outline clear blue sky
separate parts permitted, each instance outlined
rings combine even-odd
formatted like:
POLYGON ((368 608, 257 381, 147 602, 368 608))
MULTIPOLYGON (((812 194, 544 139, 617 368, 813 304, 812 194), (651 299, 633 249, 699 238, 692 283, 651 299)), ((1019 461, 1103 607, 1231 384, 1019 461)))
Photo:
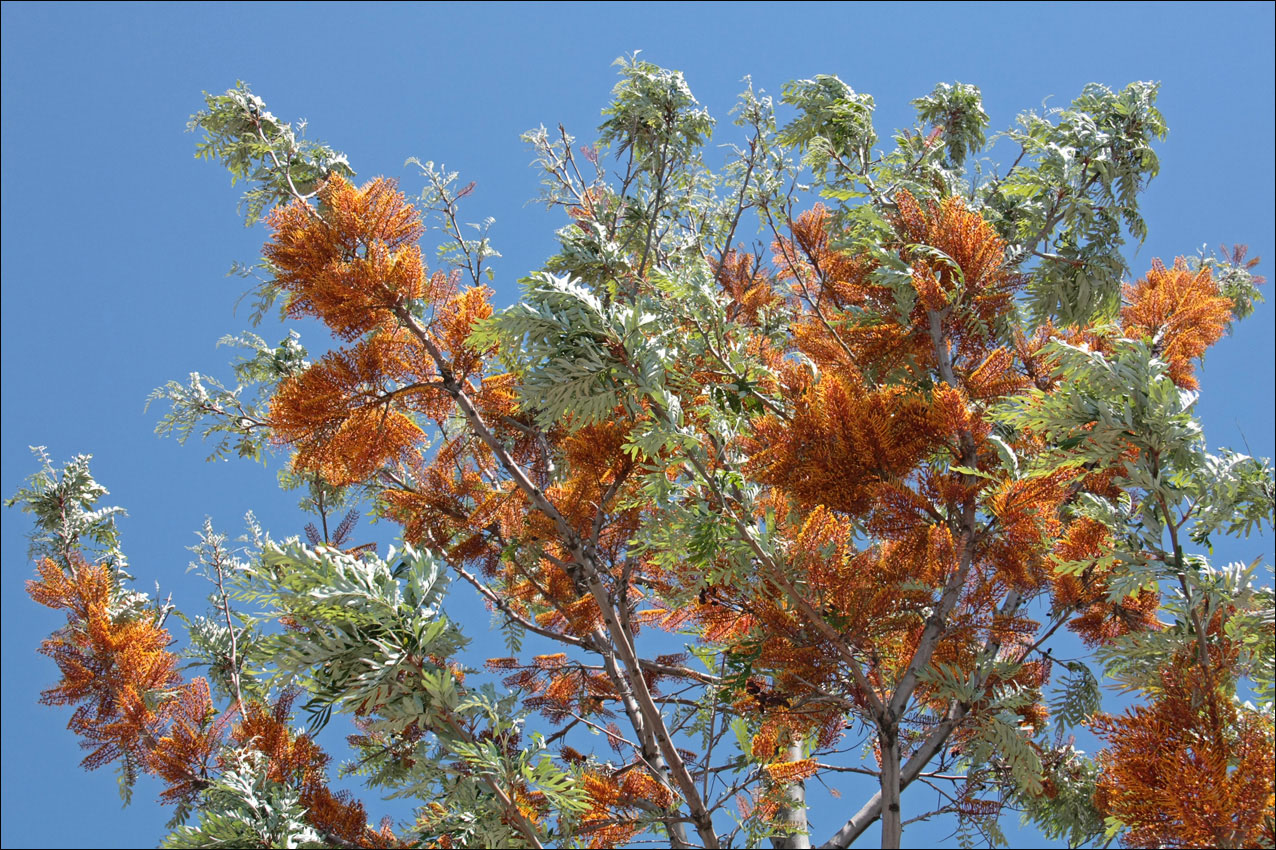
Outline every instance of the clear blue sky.
MULTIPOLYGON (((253 261, 263 233, 242 228, 224 170, 194 160, 184 121, 202 105, 200 94, 247 80, 281 118, 308 117, 313 134, 346 151, 363 178, 385 173, 419 189, 406 157, 439 160, 479 183, 468 212, 496 218, 498 303, 514 299, 516 278, 540 266, 561 221, 530 204, 538 183, 519 135, 531 126, 562 124, 589 141, 615 79, 612 60, 638 48, 649 60, 684 71, 696 96, 720 119, 720 141, 731 139, 727 114, 746 74, 770 93, 790 79, 833 73, 876 98, 881 136, 910 120, 908 101, 946 80, 978 84, 995 128, 1007 126, 1019 110, 1067 102, 1091 80, 1118 87, 1136 79, 1158 79, 1170 136, 1161 148, 1162 172, 1144 198, 1150 233, 1133 266, 1227 242, 1246 242, 1254 253, 1276 261, 1273 233, 1273 4, 691 4, 226 4, 64 5, 5 2, 3 6, 3 295, 2 468, 0 493, 8 498, 35 468, 26 446, 44 443, 59 462, 80 451, 94 454, 96 475, 128 511, 123 540, 143 590, 159 584, 186 610, 201 611, 205 590, 184 572, 193 535, 206 515, 234 534, 251 508, 278 537, 295 534, 303 522, 292 496, 276 491, 273 470, 241 463, 205 464, 203 447, 161 440, 151 433, 160 410, 142 410, 151 389, 195 370, 226 376, 227 350, 213 348, 220 335, 247 328, 246 310, 232 313, 243 282, 223 277, 232 260, 253 261)), ((121 812, 112 771, 82 772, 65 711, 37 706, 38 691, 54 682, 55 669, 34 647, 61 619, 25 597, 27 516, 3 510, 3 844, 7 846, 153 846, 168 814, 150 802, 159 788, 144 781, 131 808, 121 812)), ((1210 442, 1273 455, 1273 306, 1268 304, 1211 352, 1204 368, 1202 413, 1210 442)), ((486 619, 461 587, 455 605, 480 639, 486 619)), ((1225 557, 1272 556, 1270 536, 1225 557)), ((947 833, 922 827, 905 836, 922 847, 947 833)), ((825 812, 818 833, 835 826, 825 812)), ((326 343, 311 332, 312 352, 326 343)))

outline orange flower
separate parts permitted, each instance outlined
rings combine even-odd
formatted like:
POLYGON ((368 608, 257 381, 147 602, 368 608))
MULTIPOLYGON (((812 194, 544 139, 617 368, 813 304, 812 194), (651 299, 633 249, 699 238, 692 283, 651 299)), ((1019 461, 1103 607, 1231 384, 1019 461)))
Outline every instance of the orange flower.
POLYGON ((859 380, 828 372, 799 398, 796 412, 788 423, 770 415, 754 421, 754 432, 743 444, 750 456, 749 471, 762 481, 787 491, 805 506, 823 505, 850 514, 862 513, 872 504, 873 484, 907 474, 934 445, 935 430, 931 422, 930 406, 924 396, 899 386, 869 390, 859 380))
MULTIPOLYGON (((914 270, 914 283, 920 299, 927 309, 938 310, 959 294, 973 309, 984 329, 953 323, 952 330, 959 340, 959 347, 965 349, 973 339, 991 336, 987 329, 1012 307, 1014 292, 1023 282, 1005 266, 1005 243, 982 216, 966 207, 960 198, 951 195, 938 204, 928 203, 924 206, 905 190, 895 195, 898 211, 895 221, 897 231, 907 243, 939 249, 951 262, 939 261, 925 251, 904 249, 914 270)), ((962 353, 974 354, 974 348, 962 353)))
POLYGON ((1214 651, 1209 674, 1183 659, 1162 672, 1162 689, 1150 705, 1135 708, 1118 717, 1103 717, 1094 726, 1110 747, 1099 754, 1100 774, 1096 802, 1101 811, 1118 819, 1130 828, 1123 842, 1131 847, 1239 847, 1272 846, 1275 797, 1273 775, 1274 742, 1272 720, 1259 712, 1240 706, 1218 687, 1218 665, 1227 666, 1220 652, 1214 651))
POLYGON ((770 280, 759 268, 759 264, 751 254, 731 251, 726 256, 718 271, 718 281, 730 300, 727 309, 728 319, 748 325, 757 325, 762 311, 776 305, 781 299, 774 291, 770 280))
POLYGON ((1193 373, 1192 360, 1199 357, 1222 336, 1231 318, 1232 302, 1221 294, 1207 266, 1192 273, 1182 257, 1176 259, 1172 269, 1168 269, 1158 260, 1154 260, 1148 276, 1135 284, 1123 286, 1123 294, 1128 304, 1122 311, 1122 324, 1125 334, 1132 338, 1159 338, 1160 353, 1168 363, 1170 377, 1180 387, 1195 389, 1198 385, 1193 373))
POLYGON ((817 761, 811 757, 792 762, 779 762, 767 765, 765 769, 772 781, 782 784, 802 781, 813 776, 817 773, 817 761))
POLYGON ((418 215, 392 181, 378 178, 358 190, 338 175, 333 177, 319 190, 320 212, 301 201, 273 210, 266 220, 274 233, 263 253, 276 269, 275 282, 292 296, 286 308, 291 316, 311 315, 320 318, 338 335, 349 340, 390 321, 393 308, 423 295, 426 284, 420 249, 414 243, 424 231, 418 215))
POLYGON ((82 763, 92 770, 122 757, 144 768, 166 716, 177 704, 171 692, 181 683, 176 657, 167 650, 172 638, 148 618, 134 619, 113 616, 110 611, 116 577, 106 565, 75 564, 69 574, 49 558, 38 564, 39 580, 27 581, 28 594, 36 601, 51 608, 67 610, 67 625, 42 643, 39 651, 54 660, 63 676, 58 684, 42 692, 41 704, 77 706, 67 727, 84 738, 80 746, 91 751, 82 763))
POLYGON ((386 824, 379 831, 369 825, 365 809, 346 792, 331 792, 326 781, 326 767, 331 758, 307 735, 294 733, 287 723, 296 692, 281 695, 273 707, 257 703, 248 704, 242 719, 232 732, 232 739, 240 745, 250 746, 268 758, 267 775, 271 780, 297 789, 309 821, 327 840, 358 847, 392 847, 400 846, 386 824))
POLYGON ((281 384, 271 402, 271 418, 275 441, 296 446, 293 467, 299 470, 317 470, 330 484, 343 485, 365 480, 375 474, 388 460, 404 458, 420 440, 423 432, 408 414, 413 398, 437 394, 437 390, 409 383, 418 349, 404 332, 386 332, 348 349, 331 352, 304 373, 281 384))
POLYGON ((176 698, 168 733, 157 740, 148 760, 151 770, 168 784, 160 796, 161 801, 168 803, 189 802, 205 786, 211 771, 213 757, 222 744, 223 733, 234 713, 228 713, 215 720, 216 711, 211 700, 208 683, 201 677, 187 684, 176 698))

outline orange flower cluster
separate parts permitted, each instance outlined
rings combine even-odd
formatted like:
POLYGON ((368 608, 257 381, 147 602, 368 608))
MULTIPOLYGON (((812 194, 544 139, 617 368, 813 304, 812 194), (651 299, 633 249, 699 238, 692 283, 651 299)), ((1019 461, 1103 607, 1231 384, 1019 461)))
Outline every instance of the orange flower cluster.
POLYGON ((971 416, 970 403, 1014 393, 1026 384, 1009 349, 992 345, 992 327, 1010 307, 1019 280, 1004 269, 1004 244, 988 224, 954 198, 925 208, 906 193, 900 193, 897 226, 903 243, 898 250, 911 265, 919 302, 904 323, 896 316, 895 293, 872 279, 873 264, 829 247, 828 214, 819 207, 793 223, 793 239, 776 241, 777 259, 811 311, 795 327, 796 346, 824 371, 818 378, 789 367, 784 391, 796 408, 790 422, 773 415, 760 418, 743 446, 751 457, 749 472, 791 494, 803 506, 822 504, 849 514, 861 514, 872 506, 876 483, 904 478, 927 456, 959 433, 987 431, 987 426, 971 416), (936 366, 931 313, 954 348, 952 367, 960 385, 928 389, 895 383, 879 389, 872 378, 904 369, 915 371, 936 366))
POLYGON ((39 579, 27 581, 27 592, 37 603, 67 612, 67 625, 42 643, 40 652, 54 660, 63 676, 59 684, 42 692, 41 704, 77 706, 67 727, 83 738, 82 746, 91 751, 82 764, 91 770, 121 758, 134 769, 153 770, 151 755, 170 718, 177 714, 179 727, 183 721, 203 722, 204 717, 190 718, 200 710, 199 693, 207 693, 206 684, 183 687, 175 656, 167 650, 172 638, 149 617, 126 618, 113 615, 111 607, 116 591, 116 577, 106 565, 74 564, 69 572, 47 557, 38 564, 39 579))
MULTIPOLYGON (((918 645, 923 617, 935 598, 918 587, 939 588, 960 568, 969 574, 933 662, 968 670, 991 637, 1005 658, 1026 653, 1040 624, 1028 618, 1002 618, 994 612, 1008 589, 1030 596, 1045 588, 1052 593, 1056 610, 1074 609, 1070 627, 1092 646, 1129 632, 1160 628, 1155 590, 1109 602, 1105 568, 1097 566, 1111 551, 1106 530, 1086 518, 1069 520, 1069 504, 1082 491, 1114 498, 1120 463, 1021 479, 1005 477, 985 405, 1035 386, 1048 391, 1056 380, 1040 352, 1046 341, 1059 336, 1102 348, 1105 339, 1085 330, 1045 328, 1004 345, 995 330, 1011 308, 1022 279, 1005 268, 1003 244, 990 225, 955 198, 927 205, 901 193, 896 221, 899 255, 910 267, 917 305, 906 318, 898 315, 895 294, 875 281, 873 264, 832 248, 828 213, 818 208, 792 223, 792 238, 775 242, 779 279, 793 285, 788 307, 798 311, 790 354, 801 352, 815 368, 781 355, 771 358, 792 413, 759 415, 740 443, 749 458, 746 472, 774 489, 765 504, 778 536, 789 541, 789 561, 807 600, 849 645, 866 654, 866 677, 884 692, 896 681, 918 645), (934 383, 943 353, 955 383, 934 383), (984 527, 961 532, 958 517, 977 515, 984 527), (956 463, 988 475, 984 480, 946 469, 956 463), (1055 573, 1056 558, 1074 564, 1068 573, 1055 573)), ((820 661, 835 655, 782 600, 783 595, 765 584, 751 589, 714 588, 707 598, 662 617, 666 627, 695 622, 706 639, 737 642, 749 652, 762 643, 754 669, 772 673, 776 691, 797 700, 811 685, 837 688, 820 661)), ((1125 331, 1129 335, 1163 333, 1163 351, 1180 386, 1192 385, 1190 361, 1221 335, 1231 311, 1206 272, 1191 274, 1180 261, 1172 272, 1157 263, 1146 280, 1126 289, 1125 331)), ((743 334, 755 322, 746 300, 770 292, 765 271, 741 256, 719 274, 743 334)), ((1013 682, 1039 694, 1049 676, 1049 664, 1023 663, 1013 682)), ((1024 433, 1011 446, 1023 465, 1048 446, 1042 435, 1024 433)), ((1040 728, 1048 715, 1039 700, 1021 710, 1025 722, 1040 728)), ((779 728, 764 727, 762 749, 772 746, 779 728)), ((769 716, 788 711, 777 703, 758 706, 769 716)))
POLYGON ((927 339, 895 321, 896 303, 894 291, 872 279, 877 263, 831 247, 831 214, 820 205, 791 222, 792 238, 778 238, 772 246, 781 281, 790 283, 789 313, 795 314, 792 326, 797 348, 822 368, 840 368, 857 372, 867 363, 884 370, 899 368, 912 369, 933 359, 927 339))
MULTIPOLYGON (((902 590, 900 584, 910 576, 943 576, 953 565, 951 536, 946 526, 932 524, 932 520, 917 509, 916 502, 925 501, 908 488, 885 484, 876 491, 880 501, 870 523, 875 532, 893 531, 876 545, 859 548, 855 540, 855 524, 821 505, 811 511, 802 527, 788 531, 793 541, 792 562, 806 578, 813 602, 818 604, 826 619, 837 625, 849 644, 866 649, 892 647, 901 649, 916 626, 916 611, 929 599, 925 593, 902 590)), ((836 667, 831 667, 826 674, 836 676, 836 667)))
POLYGON ((552 723, 561 723, 575 716, 612 718, 616 715, 605 704, 618 698, 616 690, 608 676, 603 673, 586 669, 578 664, 569 664, 566 654, 536 656, 530 665, 523 665, 513 658, 488 659, 487 665, 490 670, 513 671, 502 679, 508 687, 520 689, 526 693, 523 703, 527 708, 539 711, 552 723))
MULTIPOLYGON (((623 449, 634 424, 618 410, 616 418, 608 422, 593 423, 568 433, 552 434, 557 461, 561 468, 554 482, 546 490, 546 494, 572 526, 584 533, 590 528, 609 489, 623 487, 634 466, 632 457, 623 449)), ((619 556, 636 528, 634 513, 630 512, 609 528, 606 539, 602 542, 608 555, 619 556)), ((539 513, 529 518, 529 530, 540 539, 551 540, 558 538, 557 530, 539 513)), ((619 495, 628 495, 631 490, 625 489, 619 495)))
POLYGON ((997 538, 989 543, 987 556, 1003 583, 1022 591, 1034 590, 1046 582, 1049 575, 1048 547, 1054 542, 1062 528, 1060 510, 1068 494, 1068 485, 1072 476, 1069 471, 1022 480, 1006 480, 991 489, 986 498, 987 509, 996 520, 998 528, 997 538))
POLYGON ((1122 327, 1129 337, 1159 339, 1159 349, 1169 366, 1169 375, 1179 387, 1194 389, 1198 387, 1191 362, 1222 337, 1232 317, 1232 301, 1221 294, 1207 266, 1192 272, 1180 256, 1169 270, 1158 260, 1154 260, 1148 276, 1135 284, 1123 286, 1123 294, 1128 304, 1122 311, 1122 327))
POLYGON ((895 226, 906 243, 901 252, 914 268, 914 283, 922 308, 937 311, 960 301, 969 304, 978 322, 962 324, 955 322, 952 327, 960 341, 975 336, 988 336, 993 322, 1011 308, 1014 291, 1022 282, 1005 267, 1005 244, 981 215, 968 209, 959 197, 949 196, 938 204, 929 203, 924 206, 906 191, 896 195, 897 212, 895 226), (948 260, 936 259, 934 250, 941 252, 948 260), (912 246, 924 246, 932 251, 919 250, 912 246))
POLYGON ((806 301, 809 309, 828 308, 840 310, 872 303, 874 296, 886 296, 869 278, 875 264, 856 255, 832 247, 831 213, 818 203, 813 209, 800 215, 790 224, 791 239, 781 238, 772 245, 776 262, 782 270, 779 279, 789 281, 793 289, 790 305, 795 306, 795 301, 806 301))
POLYGON ((403 526, 405 540, 447 553, 457 562, 488 554, 487 570, 493 570, 499 562, 499 553, 491 552, 485 531, 490 528, 506 539, 515 535, 524 524, 522 506, 516 494, 508 494, 490 486, 481 469, 471 456, 476 450, 471 439, 459 437, 441 443, 432 462, 426 463, 417 456, 409 466, 415 486, 409 489, 388 489, 383 494, 389 516, 403 526))
MULTIPOLYGON (((383 494, 391 516, 403 524, 407 540, 421 541, 446 553, 454 563, 477 562, 488 576, 501 579, 506 603, 520 615, 534 617, 543 626, 579 635, 589 634, 602 621, 597 602, 561 564, 567 558, 557 525, 539 511, 531 510, 525 494, 511 484, 493 482, 495 461, 486 447, 467 434, 441 444, 431 462, 415 461, 410 465, 414 487, 388 490, 383 494), (546 557, 510 559, 502 555, 511 541, 542 547, 546 557)), ((533 441, 527 436, 538 432, 517 418, 508 376, 496 376, 483 383, 494 392, 476 400, 504 440, 514 458, 530 471, 565 520, 583 536, 588 536, 602 509, 612 517, 600 528, 598 557, 618 569, 641 516, 637 509, 614 511, 615 502, 632 494, 636 481, 629 480, 634 461, 623 449, 632 424, 622 419, 591 424, 575 430, 555 429, 533 441), (554 469, 546 466, 547 451, 553 451, 554 469)))
POLYGON ((1098 646, 1130 632, 1153 630, 1162 627, 1156 616, 1160 606, 1160 594, 1152 590, 1142 590, 1136 595, 1113 602, 1108 599, 1107 575, 1112 568, 1100 569, 1097 564, 1104 557, 1110 554, 1112 546, 1109 531, 1100 523, 1084 516, 1072 521, 1054 549, 1054 556, 1063 562, 1082 563, 1089 561, 1091 565, 1078 572, 1057 572, 1051 576, 1054 604, 1059 609, 1074 608, 1079 612, 1068 625, 1089 646, 1098 646))
POLYGON ((276 283, 289 293, 288 312, 294 316, 316 316, 339 336, 350 341, 391 321, 394 308, 424 295, 426 284, 420 249, 415 243, 424 231, 418 214, 390 180, 376 179, 359 190, 338 175, 329 179, 319 191, 320 212, 301 201, 273 210, 266 220, 274 234, 263 253, 274 266, 276 283))
POLYGON ((718 271, 717 278, 729 300, 727 315, 729 320, 749 325, 757 325, 763 311, 777 306, 781 301, 771 282, 760 267, 761 263, 751 254, 732 251, 727 253, 718 271))
MULTIPOLYGON (((76 563, 69 572, 48 558, 38 564, 39 579, 27 582, 28 593, 38 603, 67 612, 68 625, 43 642, 40 651, 57 662, 63 679, 41 695, 44 705, 77 705, 68 727, 84 738, 82 746, 92 751, 82 764, 90 770, 122 758, 128 772, 143 771, 167 783, 159 799, 168 804, 191 803, 221 766, 217 760, 233 711, 217 717, 206 679, 198 678, 186 684, 177 671, 177 657, 168 650, 171 636, 148 617, 127 617, 111 613, 118 579, 107 566, 76 563)), ((285 724, 292 697, 284 697, 272 712, 253 705, 230 736, 238 744, 252 746, 269 757, 270 779, 298 786, 311 823, 324 834, 349 846, 380 847, 398 846, 387 824, 378 831, 368 828, 362 806, 326 789, 322 771, 328 759, 307 736, 294 737, 285 724)))
POLYGON ((170 711, 168 732, 158 738, 148 756, 147 763, 152 772, 168 784, 160 796, 160 801, 171 804, 188 803, 205 787, 214 767, 214 757, 221 747, 226 728, 233 717, 232 711, 216 717, 207 681, 198 677, 181 690, 170 711))
POLYGON ((1096 731, 1110 746, 1099 754, 1100 774, 1096 802, 1101 811, 1130 827, 1122 841, 1130 847, 1220 847, 1231 848, 1271 846, 1276 839, 1273 830, 1276 805, 1272 767, 1273 729, 1271 717, 1241 706, 1227 696, 1221 686, 1229 649, 1213 647, 1210 669, 1204 670, 1189 657, 1162 670, 1162 689, 1150 705, 1133 708, 1119 717, 1104 717, 1095 724, 1096 731))
POLYGON ((506 379, 488 388, 482 374, 486 352, 477 351, 467 342, 478 322, 492 315, 487 287, 457 288, 457 276, 440 273, 427 276, 416 241, 423 232, 418 213, 389 180, 377 179, 358 189, 337 176, 320 189, 318 212, 300 201, 274 211, 269 220, 274 233, 264 252, 275 267, 277 284, 289 293, 288 313, 318 317, 340 338, 358 343, 348 349, 332 352, 304 373, 281 384, 270 404, 274 440, 295 447, 294 469, 316 471, 332 484, 346 485, 369 480, 389 462, 411 462, 424 439, 418 416, 441 424, 453 413, 435 354, 446 358, 447 377, 457 381, 477 381, 476 402, 502 412, 514 402, 506 379), (423 338, 402 326, 404 310, 412 302, 424 302, 434 309, 423 338))
POLYGON ((294 469, 318 471, 329 483, 340 486, 368 479, 389 460, 405 458, 424 433, 406 412, 413 398, 432 391, 411 385, 416 349, 401 331, 380 334, 347 350, 333 351, 301 375, 282 384, 271 401, 271 418, 275 440, 295 446, 294 469))
POLYGON ((777 762, 769 764, 765 767, 768 777, 777 784, 784 784, 802 781, 815 775, 818 769, 818 764, 814 758, 806 758, 790 762, 777 762))
POLYGON ((590 848, 610 848, 626 845, 642 828, 638 813, 649 808, 666 809, 677 799, 671 790, 651 776, 644 768, 635 766, 622 772, 603 772, 599 770, 589 770, 583 775, 582 782, 588 798, 588 808, 580 818, 578 833, 587 840, 590 848))
POLYGON ((861 514, 872 506, 875 484, 905 476, 934 446, 943 426, 935 421, 937 411, 922 394, 897 386, 871 390, 858 380, 829 373, 803 393, 789 421, 770 414, 754 422, 754 433, 745 438, 742 445, 750 455, 749 472, 761 481, 787 491, 803 506, 822 504, 849 514, 861 514))
POLYGON ((384 848, 401 846, 387 821, 376 830, 369 826, 365 809, 346 792, 333 793, 326 784, 326 767, 330 759, 308 735, 294 733, 287 722, 296 693, 284 694, 272 707, 256 703, 249 704, 231 736, 234 742, 262 753, 268 760, 267 776, 271 780, 294 788, 300 793, 300 801, 307 810, 307 818, 328 843, 355 847, 384 848))

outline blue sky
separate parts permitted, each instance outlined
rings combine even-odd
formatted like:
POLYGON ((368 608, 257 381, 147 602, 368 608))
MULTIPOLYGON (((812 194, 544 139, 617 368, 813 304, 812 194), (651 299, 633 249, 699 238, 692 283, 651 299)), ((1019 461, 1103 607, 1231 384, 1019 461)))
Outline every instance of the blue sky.
MULTIPOLYGON (((3 6, 3 89, 2 432, 0 494, 8 498, 35 468, 26 446, 46 444, 56 460, 92 452, 97 476, 131 515, 123 524, 124 543, 143 590, 158 582, 182 607, 199 612, 205 591, 184 568, 205 515, 233 534, 250 508, 277 537, 297 533, 304 522, 291 495, 277 492, 273 469, 244 463, 204 463, 207 449, 154 436, 159 409, 143 410, 151 389, 196 370, 226 377, 229 351, 213 347, 220 335, 248 328, 247 309, 233 310, 244 282, 223 276, 233 260, 254 260, 263 232, 242 228, 224 170, 192 159, 195 138, 183 132, 187 117, 202 105, 200 94, 247 80, 281 118, 309 118, 312 133, 347 153, 361 177, 394 176, 413 192, 420 183, 404 162, 410 155, 443 163, 478 183, 468 211, 473 220, 494 215, 498 304, 515 299, 515 281, 548 256, 559 219, 530 203, 538 184, 519 134, 544 122, 590 141, 615 78, 612 60, 640 48, 645 59, 683 70, 696 96, 719 118, 720 142, 731 140, 728 112, 746 74, 769 93, 794 78, 833 73, 877 100, 880 136, 912 120, 908 101, 946 80, 979 85, 995 130, 1024 109, 1066 104, 1089 81, 1120 87, 1134 79, 1158 79, 1170 135, 1160 149, 1163 170, 1143 200, 1151 234, 1132 260, 1135 269, 1224 242, 1248 242, 1252 253, 1276 260, 1273 232, 1273 4, 659 4, 226 4, 64 5, 5 2, 3 6)), ((84 772, 63 711, 37 706, 38 691, 54 681, 54 665, 33 651, 60 618, 26 598, 25 514, 3 510, 3 845, 8 846, 148 846, 159 841, 167 814, 149 802, 159 788, 143 783, 131 808, 121 812, 111 771, 84 772)), ((1273 455, 1273 306, 1268 304, 1210 353, 1203 371, 1201 412, 1210 442, 1273 455)), ((462 587, 455 605, 480 638, 486 619, 462 587)), ((1272 554, 1270 536, 1221 555, 1237 559, 1272 554)), ((922 828, 905 836, 919 846, 946 834, 922 828)), ((327 342, 311 330, 305 337, 315 353, 327 342)), ((268 326, 261 333, 274 342, 285 332, 268 326)))

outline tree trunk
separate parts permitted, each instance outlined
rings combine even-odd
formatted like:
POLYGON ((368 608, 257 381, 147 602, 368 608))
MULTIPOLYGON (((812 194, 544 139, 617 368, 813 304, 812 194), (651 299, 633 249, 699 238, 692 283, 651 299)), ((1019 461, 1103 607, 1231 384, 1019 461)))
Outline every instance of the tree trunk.
POLYGON ((882 818, 882 833, 881 848, 893 850, 900 847, 902 832, 900 800, 901 785, 900 754, 898 738, 898 726, 891 724, 880 729, 879 736, 882 764, 881 780, 882 818))

